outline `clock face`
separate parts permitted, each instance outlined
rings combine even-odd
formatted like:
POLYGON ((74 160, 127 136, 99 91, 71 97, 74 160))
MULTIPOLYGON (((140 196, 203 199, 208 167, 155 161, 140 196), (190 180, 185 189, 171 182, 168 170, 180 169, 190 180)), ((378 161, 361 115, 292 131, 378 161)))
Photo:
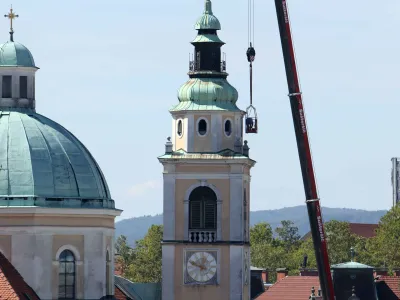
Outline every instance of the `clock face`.
POLYGON ((196 252, 189 257, 186 268, 189 275, 194 281, 201 282, 206 282, 212 279, 216 274, 217 268, 217 264, 215 259, 213 255, 207 252, 196 252))

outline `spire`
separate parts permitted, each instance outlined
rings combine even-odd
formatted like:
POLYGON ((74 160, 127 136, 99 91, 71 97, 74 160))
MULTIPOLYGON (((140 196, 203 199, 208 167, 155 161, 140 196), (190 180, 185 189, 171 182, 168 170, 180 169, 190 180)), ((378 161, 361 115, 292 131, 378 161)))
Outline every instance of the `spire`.
POLYGON ((205 0, 205 9, 204 13, 206 14, 210 14, 210 15, 214 14, 212 12, 212 5, 211 0, 205 0))
POLYGON ((354 262, 355 260, 356 253, 354 247, 352 247, 350 248, 351 262, 354 262))
POLYGON ((14 41, 13 36, 14 32, 13 27, 13 21, 14 19, 19 17, 19 15, 16 15, 13 11, 12 4, 10 10, 10 12, 9 13, 4 15, 4 17, 8 18, 10 21, 10 41, 12 42, 14 41))

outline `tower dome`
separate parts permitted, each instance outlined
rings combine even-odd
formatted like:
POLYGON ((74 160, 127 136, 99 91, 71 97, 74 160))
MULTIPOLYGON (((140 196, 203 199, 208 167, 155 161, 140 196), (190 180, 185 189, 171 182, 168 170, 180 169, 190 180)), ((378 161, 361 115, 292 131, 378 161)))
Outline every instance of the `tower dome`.
POLYGON ((206 0, 205 5, 205 9, 203 14, 197 21, 195 25, 195 29, 198 30, 209 30, 207 29, 216 30, 221 30, 221 26, 219 20, 213 15, 212 8, 212 4, 210 0, 206 0))
POLYGON ((30 51, 23 45, 17 42, 9 41, 0 45, 0 66, 4 67, 7 66, 30 67, 36 68, 34 60, 32 55, 30 51))
POLYGON ((91 208, 114 208, 114 202, 111 198, 106 181, 98 165, 90 153, 76 137, 62 126, 47 118, 30 110, 21 110, 12 109, 0 111, 0 206, 74 207, 91 208))

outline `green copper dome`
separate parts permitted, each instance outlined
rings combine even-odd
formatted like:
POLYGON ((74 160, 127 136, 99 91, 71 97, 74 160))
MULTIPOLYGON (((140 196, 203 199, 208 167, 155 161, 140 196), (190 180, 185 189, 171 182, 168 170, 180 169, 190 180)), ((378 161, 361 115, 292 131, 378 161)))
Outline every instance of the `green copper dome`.
POLYGON ((23 45, 17 42, 9 41, 0 45, 0 66, 8 66, 31 67, 36 67, 34 61, 33 57, 30 51, 23 45))
POLYGON ((51 120, 30 110, 0 111, 0 206, 24 206, 90 208, 114 208, 114 202, 111 198, 106 181, 98 165, 90 153, 77 138, 62 126, 51 120))
POLYGON ((212 10, 212 4, 210 0, 206 0, 205 3, 205 9, 203 14, 197 21, 195 25, 195 29, 197 30, 206 29, 217 30, 221 30, 221 26, 219 20, 213 15, 212 10))
POLYGON ((177 110, 221 110, 238 111, 236 104, 238 97, 238 92, 225 78, 191 78, 183 85, 182 85, 178 91, 178 98, 180 103, 170 110, 172 111, 177 110))

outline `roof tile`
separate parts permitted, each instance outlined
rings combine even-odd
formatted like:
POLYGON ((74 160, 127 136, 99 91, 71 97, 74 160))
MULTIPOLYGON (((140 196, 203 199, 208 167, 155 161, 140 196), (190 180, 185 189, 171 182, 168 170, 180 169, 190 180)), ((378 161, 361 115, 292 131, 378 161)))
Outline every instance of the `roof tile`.
POLYGON ((14 300, 27 299, 36 300, 40 300, 40 299, 33 289, 25 282, 23 278, 20 274, 5 256, 0 252, 0 300, 14 300))
POLYGON ((317 291, 319 287, 319 277, 315 276, 287 276, 273 285, 265 292, 258 297, 257 300, 302 300, 307 299, 311 294, 311 290, 313 286, 317 291))

